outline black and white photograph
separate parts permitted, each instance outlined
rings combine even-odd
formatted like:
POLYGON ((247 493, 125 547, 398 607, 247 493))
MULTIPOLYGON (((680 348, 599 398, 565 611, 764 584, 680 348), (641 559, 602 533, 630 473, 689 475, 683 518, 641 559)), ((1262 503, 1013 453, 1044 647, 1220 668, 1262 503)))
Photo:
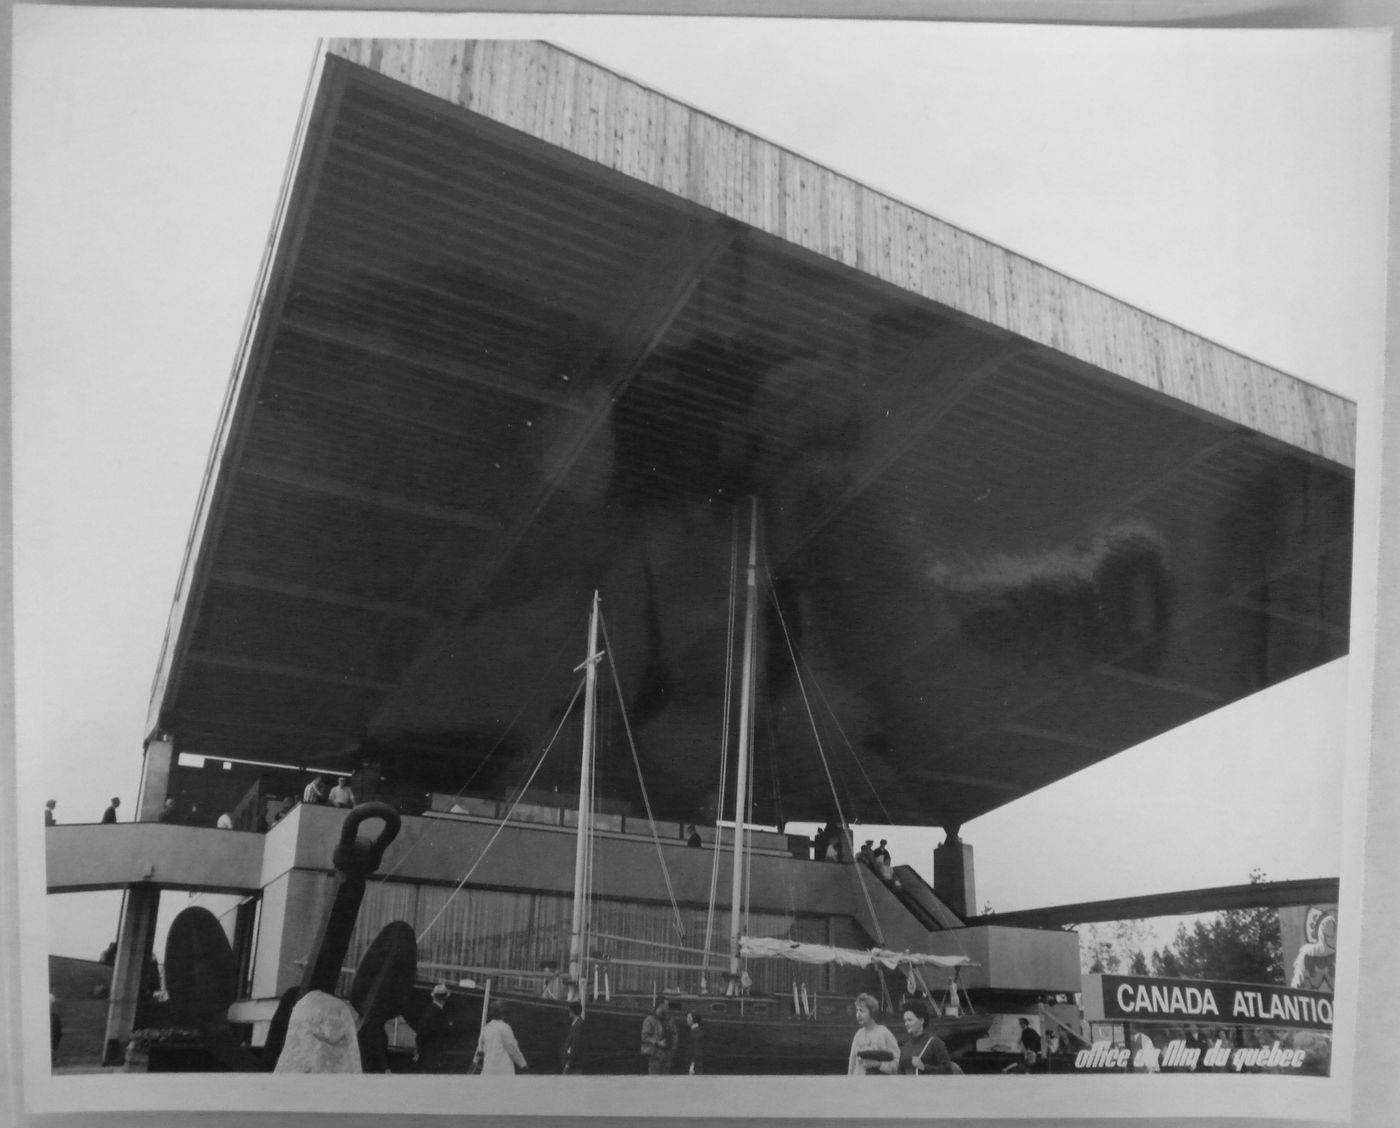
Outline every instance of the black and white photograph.
POLYGON ((1366 857, 1380 613, 1392 43, 1388 27, 1215 27, 756 17, 164 10, 32 5, 12 13, 12 481, 17 983, 23 1108, 28 1114, 169 1113, 845 1119, 1242 1116, 1270 1122, 1347 1119, 1355 1110, 1366 857))

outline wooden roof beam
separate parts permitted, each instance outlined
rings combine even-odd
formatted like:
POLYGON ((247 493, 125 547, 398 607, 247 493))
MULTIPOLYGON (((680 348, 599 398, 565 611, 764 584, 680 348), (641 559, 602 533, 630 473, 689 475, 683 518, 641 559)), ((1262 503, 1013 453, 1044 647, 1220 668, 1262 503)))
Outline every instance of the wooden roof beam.
POLYGON ((1196 685, 1144 674, 1113 665, 1104 664, 1095 668, 1095 673, 1105 677, 1160 690, 1167 693, 1195 698, 1214 705, 1225 704, 1225 698, 1221 694, 1196 685))
POLYGON ((384 361, 446 376, 483 389, 568 412, 585 412, 576 397, 566 393, 554 392, 484 370, 468 362, 451 359, 389 339, 379 334, 338 325, 324 324, 304 316, 288 316, 281 321, 279 328, 311 339, 354 350, 384 361))
POLYGON ((216 654, 192 650, 187 657, 192 664, 266 676, 270 678, 284 678, 332 684, 343 687, 363 689, 382 694, 387 693, 394 688, 393 684, 340 671, 314 669, 286 663, 216 654))
POLYGON ((240 473, 262 480, 398 514, 421 518, 432 522, 485 532, 498 532, 502 525, 498 519, 461 509, 417 500, 400 494, 353 485, 334 479, 305 472, 286 464, 264 459, 248 459, 240 467, 240 473))
POLYGON ((1297 625, 1340 641, 1349 640, 1349 627, 1328 622, 1319 616, 1302 614, 1282 608, 1273 603, 1250 598, 1236 597, 1228 601, 1229 605, 1261 614, 1271 618, 1297 625))
POLYGON ((387 617, 432 622, 437 616, 427 609, 399 602, 372 599, 310 585, 285 581, 243 570, 223 568, 213 571, 210 582, 277 595, 300 601, 304 600, 387 617))
POLYGON ((995 731, 1085 750, 1102 755, 1110 755, 1121 750, 1117 744, 1095 740, 1076 734, 1050 730, 1018 723, 1005 723, 996 726, 995 731))
POLYGON ((185 733, 203 734, 209 736, 221 731, 228 733, 226 739, 238 739, 238 734, 252 734, 251 739, 255 740, 269 736, 295 739, 300 742, 335 740, 343 744, 361 739, 364 734, 334 727, 261 722, 241 715, 217 714, 201 711, 197 716, 191 717, 177 710, 168 717, 172 725, 181 735, 181 752, 233 760, 238 760, 238 756, 204 752, 195 744, 189 744, 185 733))
POLYGON ((504 280, 491 278, 479 260, 452 255, 454 270, 449 288, 443 269, 445 256, 441 252, 427 273, 421 263, 386 259, 370 250, 347 249, 350 244, 339 240, 333 245, 319 246, 307 253, 303 269, 308 277, 320 276, 329 284, 348 278, 369 283, 380 290, 375 299, 380 302, 386 292, 402 303, 425 299, 494 322, 502 331, 546 340, 550 349, 564 354, 576 349, 576 341, 592 333, 572 311, 536 301, 509 287, 504 280))
MULTIPOLYGON (((1195 430, 1157 453, 1145 456, 1139 452, 1131 475, 1108 472, 1100 465, 1089 463, 1077 475, 1063 479, 1059 489, 1068 496, 1090 497, 1094 500, 1074 514, 1074 523, 1080 530, 1095 531, 1110 527, 1114 521, 1123 518, 1158 492, 1169 487, 1180 478, 1224 452, 1249 441, 1249 433, 1217 419, 1216 424, 1230 430, 1204 445, 1195 430)), ((1068 530, 1065 539, 1073 539, 1076 531, 1068 530)))

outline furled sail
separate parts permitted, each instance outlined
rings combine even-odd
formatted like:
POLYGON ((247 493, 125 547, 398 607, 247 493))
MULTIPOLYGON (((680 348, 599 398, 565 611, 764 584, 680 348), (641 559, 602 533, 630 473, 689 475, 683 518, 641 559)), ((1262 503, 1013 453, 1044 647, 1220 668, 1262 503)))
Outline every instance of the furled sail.
POLYGON ((974 961, 965 956, 947 956, 928 953, 900 952, 882 948, 852 949, 798 942, 780 938, 742 936, 740 940, 740 955, 747 958, 783 958, 808 964, 834 964, 856 967, 867 967, 878 964, 893 970, 901 965, 932 965, 949 968, 973 965, 974 961))

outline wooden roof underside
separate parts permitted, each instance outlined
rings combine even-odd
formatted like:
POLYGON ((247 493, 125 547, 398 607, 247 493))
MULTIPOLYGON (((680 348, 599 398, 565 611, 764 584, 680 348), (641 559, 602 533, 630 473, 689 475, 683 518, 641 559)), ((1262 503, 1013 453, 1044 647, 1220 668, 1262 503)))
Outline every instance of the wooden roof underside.
MULTIPOLYGON (((762 814, 825 819, 832 806, 803 698, 807 697, 848 817, 953 826, 1183 722, 1347 652, 1351 534, 1353 405, 1220 349, 543 44, 334 43, 299 145, 297 165, 210 467, 152 701, 150 728, 192 752, 341 767, 367 749, 442 789, 507 787, 547 742, 571 694, 590 590, 602 589, 611 645, 654 806, 683 819, 712 803, 719 751, 734 501, 759 496, 774 603, 766 600, 758 784, 762 814), (804 660, 799 681, 785 656, 784 625, 804 660)), ((619 724, 607 786, 635 797, 619 724)), ((536 781, 568 786, 570 753, 536 781)))

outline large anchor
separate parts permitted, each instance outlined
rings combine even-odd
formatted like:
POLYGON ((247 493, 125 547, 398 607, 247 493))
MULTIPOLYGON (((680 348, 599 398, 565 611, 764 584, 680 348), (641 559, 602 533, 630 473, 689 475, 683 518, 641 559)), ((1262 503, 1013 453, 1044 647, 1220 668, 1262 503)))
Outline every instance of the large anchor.
MULTIPOLYGON (((285 991, 270 1027, 263 1057, 272 1064, 281 1056, 293 1010, 298 1002, 313 990, 334 996, 369 876, 375 872, 402 825, 399 813, 386 803, 372 802, 359 805, 348 814, 331 861, 336 871, 335 893, 322 923, 300 986, 285 991), (358 836, 358 826, 370 819, 381 819, 385 825, 377 837, 358 836)), ((350 987, 349 1000, 358 1015, 357 1034, 363 1072, 384 1072, 388 1066, 388 1047, 383 1025, 408 1007, 416 975, 416 938, 410 925, 398 920, 385 926, 362 958, 350 987)))
MULTIPOLYGON (((369 876, 375 872, 402 825, 399 813, 386 803, 372 802, 359 805, 347 814, 331 861, 337 874, 334 895, 323 918, 301 984, 288 989, 279 1000, 260 1060, 234 1041, 227 1025, 227 1012, 237 993, 237 961, 213 915, 203 908, 187 908, 173 922, 167 944, 167 981, 172 1004, 200 1030, 208 1047, 229 1070, 273 1069, 283 1051, 293 1010, 301 999, 314 990, 334 997, 369 876), (374 837, 357 835, 360 825, 371 819, 383 820, 383 829, 374 837)), ((357 1032, 363 1071, 380 1073, 387 1068, 387 1041, 383 1025, 408 1007, 416 978, 416 938, 411 925, 399 920, 385 926, 361 959, 350 988, 349 1001, 358 1016, 357 1032)))

